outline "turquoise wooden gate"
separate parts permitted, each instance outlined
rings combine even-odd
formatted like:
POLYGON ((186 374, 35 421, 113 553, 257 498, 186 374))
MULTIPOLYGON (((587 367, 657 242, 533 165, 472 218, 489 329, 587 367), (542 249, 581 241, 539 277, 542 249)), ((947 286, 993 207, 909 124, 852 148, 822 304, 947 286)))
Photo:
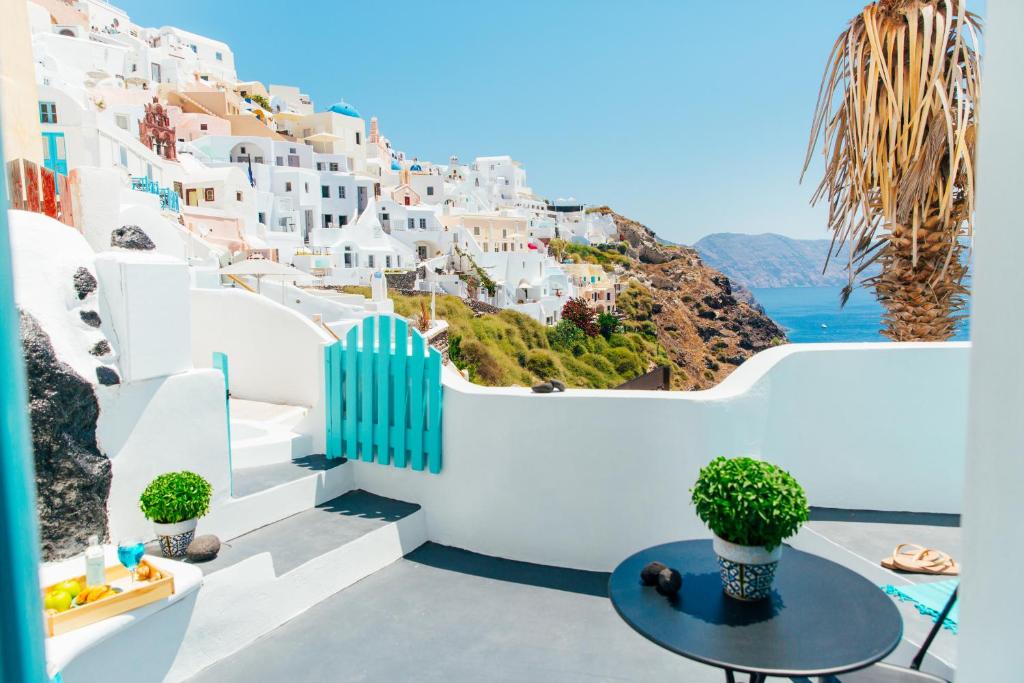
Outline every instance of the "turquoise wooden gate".
POLYGON ((441 354, 437 349, 430 347, 419 331, 409 328, 406 321, 388 316, 367 318, 325 350, 327 457, 358 460, 439 473, 442 465, 442 409, 441 354))

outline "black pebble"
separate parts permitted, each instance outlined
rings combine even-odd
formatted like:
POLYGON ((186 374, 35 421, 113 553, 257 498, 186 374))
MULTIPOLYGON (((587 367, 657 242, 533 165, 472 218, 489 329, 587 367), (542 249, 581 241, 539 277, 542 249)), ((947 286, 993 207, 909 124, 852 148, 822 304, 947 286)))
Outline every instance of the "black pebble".
POLYGON ((664 564, 655 561, 646 565, 641 572, 641 580, 644 585, 651 586, 658 584, 658 577, 659 573, 667 568, 664 564))
POLYGON ((658 575, 658 580, 657 591, 663 595, 670 596, 677 596, 682 584, 682 579, 680 574, 677 570, 669 568, 664 568, 658 575))

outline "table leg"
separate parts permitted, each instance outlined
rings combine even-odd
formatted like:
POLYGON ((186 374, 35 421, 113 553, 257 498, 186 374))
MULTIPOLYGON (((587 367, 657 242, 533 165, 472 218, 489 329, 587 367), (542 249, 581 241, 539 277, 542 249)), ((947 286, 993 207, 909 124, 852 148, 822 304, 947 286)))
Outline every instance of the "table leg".
POLYGON ((731 669, 725 669, 726 679, 727 683, 736 683, 734 673, 731 669))

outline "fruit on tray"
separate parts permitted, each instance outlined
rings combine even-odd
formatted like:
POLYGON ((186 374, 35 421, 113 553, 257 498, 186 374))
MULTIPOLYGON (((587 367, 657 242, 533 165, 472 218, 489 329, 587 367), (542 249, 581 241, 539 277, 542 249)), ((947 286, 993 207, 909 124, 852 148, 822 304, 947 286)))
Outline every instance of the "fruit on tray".
POLYGON ((81 591, 81 585, 76 579, 70 579, 54 586, 54 590, 63 590, 69 593, 73 599, 77 597, 81 591))
POLYGON ((77 605, 81 605, 98 601, 116 594, 116 592, 110 585, 102 585, 98 586, 91 586, 81 592, 76 601, 77 605))
POLYGON ((143 561, 139 565, 136 570, 136 579, 142 581, 155 581, 163 578, 163 574, 158 569, 147 562, 143 561))
POLYGON ((70 608, 72 603, 72 597, 68 591, 57 588, 55 588, 46 595, 44 601, 44 607, 48 610, 54 610, 58 612, 63 612, 70 608))

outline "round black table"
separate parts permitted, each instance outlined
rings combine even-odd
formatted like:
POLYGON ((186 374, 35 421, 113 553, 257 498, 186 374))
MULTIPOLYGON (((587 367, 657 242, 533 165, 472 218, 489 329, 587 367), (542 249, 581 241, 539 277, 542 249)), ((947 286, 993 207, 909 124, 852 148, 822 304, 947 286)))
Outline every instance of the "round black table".
POLYGON ((853 571, 817 556, 785 546, 777 569, 771 599, 758 602, 743 602, 727 597, 722 590, 717 561, 710 540, 692 540, 664 544, 643 550, 622 561, 609 580, 609 596, 618 614, 637 632, 660 646, 688 658, 725 670, 728 681, 734 681, 734 672, 748 672, 753 683, 769 675, 785 677, 833 675, 863 668, 883 659, 897 646, 902 635, 902 620, 894 603, 876 586, 853 571), (678 570, 684 579, 679 595, 672 601, 640 582, 640 569, 653 560, 678 570))

